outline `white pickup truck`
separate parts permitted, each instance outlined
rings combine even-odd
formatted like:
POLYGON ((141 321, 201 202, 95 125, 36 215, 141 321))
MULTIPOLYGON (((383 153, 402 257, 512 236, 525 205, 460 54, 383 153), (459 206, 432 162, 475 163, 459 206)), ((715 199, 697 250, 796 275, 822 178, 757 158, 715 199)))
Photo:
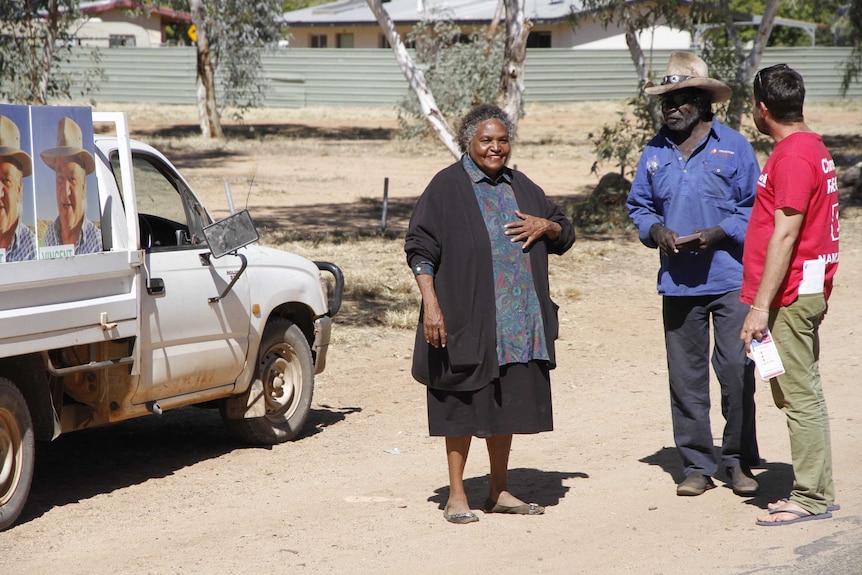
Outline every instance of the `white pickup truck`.
POLYGON ((171 162, 152 147, 130 139, 125 113, 92 113, 93 125, 106 125, 112 136, 94 136, 103 250, 93 254, 0 264, 0 530, 12 526, 26 504, 34 471, 35 441, 54 439, 62 433, 99 426, 193 404, 217 405, 229 430, 250 444, 273 444, 295 438, 309 414, 315 375, 324 369, 333 316, 340 306, 344 279, 338 267, 328 262, 313 262, 288 252, 252 245, 258 236, 245 210, 215 223, 171 162))

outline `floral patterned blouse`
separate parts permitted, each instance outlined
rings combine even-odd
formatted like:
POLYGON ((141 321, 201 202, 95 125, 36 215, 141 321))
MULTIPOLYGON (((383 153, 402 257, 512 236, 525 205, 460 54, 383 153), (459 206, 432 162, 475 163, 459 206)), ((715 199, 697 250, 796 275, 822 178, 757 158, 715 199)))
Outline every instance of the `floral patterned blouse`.
POLYGON ((549 359, 539 302, 535 292, 529 255, 522 250, 523 242, 511 243, 511 238, 505 235, 504 225, 517 219, 515 212, 519 208, 511 186, 511 173, 507 167, 495 182, 478 168, 468 154, 463 154, 461 162, 473 182, 473 189, 485 222, 491 245, 495 291, 497 338, 497 354, 499 365, 549 359))

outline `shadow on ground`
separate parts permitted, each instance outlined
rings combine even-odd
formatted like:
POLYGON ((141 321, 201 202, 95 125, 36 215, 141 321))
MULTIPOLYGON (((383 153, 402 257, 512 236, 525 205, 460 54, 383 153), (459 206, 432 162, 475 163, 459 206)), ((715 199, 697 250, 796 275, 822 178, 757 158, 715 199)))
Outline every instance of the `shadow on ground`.
MULTIPOLYGON (((767 504, 788 496, 792 487, 793 479, 793 472, 792 467, 789 463, 769 462, 762 460, 760 465, 754 469, 760 488, 756 496, 747 499, 745 503, 765 509, 767 504)), ((639 460, 641 462, 659 467, 670 475, 674 484, 680 483, 685 477, 684 469, 676 448, 664 447, 654 453, 639 460)), ((719 470, 716 476, 718 486, 729 489, 728 478, 723 470, 719 470)))
MULTIPOLYGON (((303 124, 236 124, 223 126, 226 139, 245 140, 261 140, 265 138, 298 139, 351 140, 357 141, 374 140, 393 140, 397 133, 396 129, 378 127, 374 128, 345 126, 320 127, 303 124)), ((143 126, 135 129, 136 135, 151 137, 180 139, 200 136, 200 125, 187 123, 167 126, 149 127, 143 126)))
MULTIPOLYGON (((582 472, 569 472, 547 471, 525 468, 510 469, 508 475, 510 492, 526 502, 535 502, 542 506, 556 506, 571 488, 563 484, 566 479, 575 478, 585 479, 590 476, 582 472)), ((487 496, 490 475, 480 477, 464 478, 464 486, 471 508, 476 509, 481 509, 487 496)), ((450 488, 446 485, 435 490, 435 495, 429 497, 428 501, 437 503, 439 509, 443 510, 448 500, 450 488)))
MULTIPOLYGON (((53 508, 83 501, 95 496, 170 475, 185 467, 220 457, 237 449, 256 449, 240 443, 226 430, 216 409, 189 407, 168 411, 160 416, 144 417, 101 428, 96 428, 63 435, 51 443, 37 442, 35 473, 28 502, 18 523, 26 523, 41 516, 53 508)), ((307 422, 296 441, 310 437, 346 419, 348 415, 358 412, 360 408, 336 408, 323 405, 310 411, 307 422)))
MULTIPOLYGON (((252 214, 257 228, 267 243, 277 245, 282 242, 297 241, 344 241, 382 236, 391 239, 402 239, 407 230, 409 220, 418 197, 395 197, 387 199, 384 219, 384 203, 382 198, 363 198, 355 202, 302 205, 297 206, 272 205, 255 207, 252 214)), ((586 185, 578 194, 562 196, 549 196, 550 200, 562 207, 582 203, 592 188, 586 185)), ((612 239, 615 235, 598 233, 586 235, 591 239, 612 239)), ((223 217, 228 214, 216 214, 223 217)))
POLYGON ((274 205, 257 207, 253 215, 256 227, 268 243, 276 244, 283 242, 304 240, 317 241, 343 241, 374 237, 403 238, 408 226, 410 216, 417 198, 391 198, 387 200, 384 225, 383 200, 365 198, 349 203, 336 203, 295 206, 274 205))

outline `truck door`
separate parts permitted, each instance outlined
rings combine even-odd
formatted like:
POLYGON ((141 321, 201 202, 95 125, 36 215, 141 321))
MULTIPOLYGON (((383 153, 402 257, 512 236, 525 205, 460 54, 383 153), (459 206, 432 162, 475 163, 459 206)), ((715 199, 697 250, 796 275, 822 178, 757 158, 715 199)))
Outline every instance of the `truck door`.
MULTIPOLYGON (((211 221, 202 206, 174 170, 159 157, 140 152, 133 152, 134 179, 141 234, 141 246, 145 251, 141 283, 141 335, 138 344, 141 350, 140 379, 132 403, 142 403, 233 384, 243 368, 248 349, 249 329, 249 289, 246 275, 241 276, 227 296, 213 304, 208 298, 221 294, 241 265, 240 259, 233 255, 211 258, 201 229, 211 221)), ((115 175, 119 175, 119 161, 112 161, 115 175)))

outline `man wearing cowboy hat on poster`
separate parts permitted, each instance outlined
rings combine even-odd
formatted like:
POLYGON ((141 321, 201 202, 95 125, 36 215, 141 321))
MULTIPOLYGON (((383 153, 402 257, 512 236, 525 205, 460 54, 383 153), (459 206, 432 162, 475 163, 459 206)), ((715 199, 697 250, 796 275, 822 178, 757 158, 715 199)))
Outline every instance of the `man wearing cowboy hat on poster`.
POLYGON ((36 258, 36 243, 35 232, 20 221, 21 210, 23 198, 23 179, 32 174, 32 161, 30 156, 20 148, 20 131, 14 121, 5 116, 0 116, 0 249, 4 250, 2 261, 9 262, 32 260, 36 258))
POLYGON ((685 478, 677 485, 677 495, 696 496, 715 486, 711 478, 720 471, 726 472, 726 482, 738 496, 752 496, 759 488, 749 469, 759 462, 754 415, 754 367, 738 337, 749 307, 738 301, 742 278, 743 241, 756 190, 759 167, 751 144, 739 133, 720 123, 713 115, 711 104, 728 100, 732 92, 727 85, 709 77, 706 62, 690 52, 673 52, 660 84, 646 83, 645 94, 660 98, 664 125, 643 151, 626 205, 643 244, 661 251, 657 287, 663 298, 663 318, 669 378, 674 439, 684 465, 685 478), (711 362, 721 388, 721 407, 725 422, 719 454, 714 446, 710 418, 710 318, 714 341, 711 362))
POLYGON ((84 254, 102 251, 101 231, 89 220, 85 218, 86 196, 86 176, 94 171, 95 163, 92 154, 82 147, 82 132, 80 126, 69 117, 63 117, 58 123, 57 147, 46 150, 40 154, 44 162, 55 171, 56 194, 58 217, 46 230, 42 241, 47 246, 73 245, 75 254, 84 254))

